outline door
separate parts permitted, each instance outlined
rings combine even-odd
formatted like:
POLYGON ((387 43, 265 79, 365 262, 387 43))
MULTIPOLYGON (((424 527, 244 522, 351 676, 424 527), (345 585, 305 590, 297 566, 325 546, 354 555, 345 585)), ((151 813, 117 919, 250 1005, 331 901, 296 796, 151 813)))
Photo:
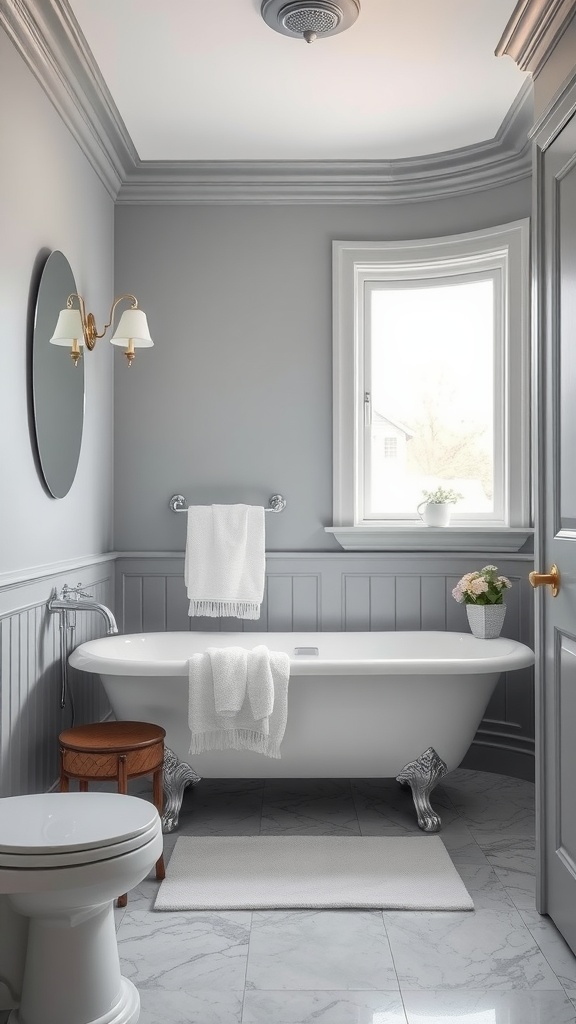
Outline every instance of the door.
POLYGON ((535 198, 535 248, 536 281, 535 330, 538 366, 534 446, 537 483, 536 522, 536 569, 547 574, 554 562, 559 567, 560 585, 556 598, 550 586, 540 585, 536 598, 538 762, 537 767, 537 793, 540 870, 538 904, 540 912, 549 914, 572 948, 576 952, 576 81, 536 135, 535 198))

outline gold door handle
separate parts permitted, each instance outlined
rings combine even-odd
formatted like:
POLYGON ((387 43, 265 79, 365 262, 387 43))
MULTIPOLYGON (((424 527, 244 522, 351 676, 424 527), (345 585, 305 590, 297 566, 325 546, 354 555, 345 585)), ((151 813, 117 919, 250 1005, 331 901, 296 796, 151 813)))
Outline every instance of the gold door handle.
POLYGON ((548 574, 544 574, 533 571, 529 575, 529 581, 534 588, 541 586, 550 586, 551 590, 552 596, 556 597, 559 591, 560 585, 560 574, 557 565, 553 564, 548 574))

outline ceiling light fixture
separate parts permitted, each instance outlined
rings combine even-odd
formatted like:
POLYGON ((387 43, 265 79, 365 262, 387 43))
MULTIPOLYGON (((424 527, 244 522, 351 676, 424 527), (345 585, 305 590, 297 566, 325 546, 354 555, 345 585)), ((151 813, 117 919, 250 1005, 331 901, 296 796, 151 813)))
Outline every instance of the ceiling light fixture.
POLYGON ((304 39, 307 43, 311 43, 317 39, 337 34, 349 28, 356 20, 360 11, 360 0, 262 0, 261 14, 265 22, 273 29, 282 34, 296 38, 304 39))

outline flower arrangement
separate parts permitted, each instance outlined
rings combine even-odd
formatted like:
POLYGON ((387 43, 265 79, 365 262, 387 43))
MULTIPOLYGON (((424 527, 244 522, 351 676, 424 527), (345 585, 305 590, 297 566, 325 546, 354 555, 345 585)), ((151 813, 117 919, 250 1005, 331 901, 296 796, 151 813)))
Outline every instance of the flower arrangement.
POLYGON ((451 489, 446 489, 440 486, 432 491, 423 490, 422 492, 426 501, 430 504, 450 504, 455 503, 462 499, 463 495, 451 489))
POLYGON ((492 565, 487 565, 480 570, 468 573, 463 576, 453 590, 452 595, 458 603, 477 605, 502 605, 505 590, 511 587, 511 582, 507 577, 499 575, 497 567, 492 565))

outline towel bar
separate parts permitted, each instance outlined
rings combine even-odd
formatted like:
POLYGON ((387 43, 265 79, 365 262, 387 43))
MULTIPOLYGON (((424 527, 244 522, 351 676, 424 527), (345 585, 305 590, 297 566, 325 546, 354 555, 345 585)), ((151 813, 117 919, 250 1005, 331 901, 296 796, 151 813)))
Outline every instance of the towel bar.
MULTIPOLYGON (((283 511, 286 506, 287 502, 281 494, 275 494, 270 497, 268 506, 264 512, 273 512, 278 513, 283 511)), ((188 511, 185 497, 180 494, 172 496, 169 502, 170 510, 175 513, 188 511)))

